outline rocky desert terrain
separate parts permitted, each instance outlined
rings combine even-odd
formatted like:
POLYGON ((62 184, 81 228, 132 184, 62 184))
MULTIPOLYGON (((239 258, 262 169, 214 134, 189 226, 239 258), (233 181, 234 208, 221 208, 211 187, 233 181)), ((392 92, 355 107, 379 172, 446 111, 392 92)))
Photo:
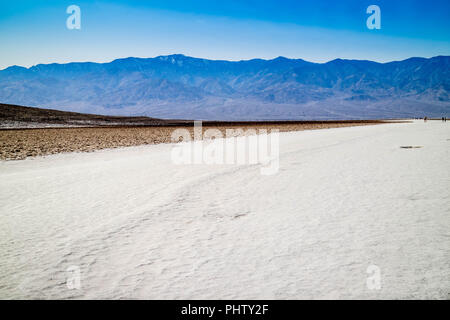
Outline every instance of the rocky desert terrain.
MULTIPOLYGON (((144 117, 117 117, 85 114, 0 104, 0 123, 9 123, 10 127, 5 125, 0 130, 0 160, 16 160, 65 152, 88 152, 101 149, 163 143, 171 143, 171 133, 178 128, 187 128, 193 137, 194 127, 194 120, 169 120, 144 117)), ((277 129, 281 132, 380 124, 384 121, 372 120, 355 120, 353 121, 256 121, 230 122, 204 121, 202 125, 203 131, 212 128, 218 129, 225 135, 226 129, 243 129, 245 134, 248 129, 265 130, 277 129)))

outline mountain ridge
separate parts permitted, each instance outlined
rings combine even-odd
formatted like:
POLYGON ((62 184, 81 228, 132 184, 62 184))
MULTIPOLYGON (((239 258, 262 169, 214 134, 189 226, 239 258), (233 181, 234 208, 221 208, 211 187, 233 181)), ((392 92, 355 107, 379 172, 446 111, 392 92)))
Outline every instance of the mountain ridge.
POLYGON ((327 64, 336 61, 368 62, 381 65, 401 62, 405 62, 411 60, 422 60, 422 61, 434 59, 450 58, 450 56, 444 55, 439 55, 428 58, 416 56, 407 58, 402 60, 394 60, 385 62, 381 62, 363 59, 357 59, 337 58, 324 62, 315 62, 309 61, 299 58, 288 58, 283 56, 279 56, 271 59, 256 58, 237 60, 213 59, 194 57, 178 53, 177 54, 161 55, 153 57, 136 57, 132 56, 120 58, 117 58, 107 62, 78 61, 63 63, 58 62, 46 63, 41 63, 27 67, 16 65, 12 65, 0 70, 1 72, 11 68, 19 68, 28 70, 38 66, 61 65, 86 64, 90 64, 103 65, 126 60, 145 60, 176 57, 215 62, 223 62, 236 63, 241 62, 262 61, 266 62, 279 60, 300 61, 306 62, 312 64, 318 64, 316 65, 327 64))
POLYGON ((0 101, 6 103, 110 115, 145 116, 164 118, 191 118, 215 120, 300 119, 362 119, 449 115, 450 105, 450 56, 438 56, 430 58, 413 57, 404 60, 382 63, 366 60, 335 59, 324 63, 309 62, 302 59, 290 59, 281 56, 270 60, 256 59, 234 61, 201 59, 178 54, 149 58, 132 57, 116 59, 106 63, 82 62, 39 64, 28 68, 13 66, 0 70, 0 101))

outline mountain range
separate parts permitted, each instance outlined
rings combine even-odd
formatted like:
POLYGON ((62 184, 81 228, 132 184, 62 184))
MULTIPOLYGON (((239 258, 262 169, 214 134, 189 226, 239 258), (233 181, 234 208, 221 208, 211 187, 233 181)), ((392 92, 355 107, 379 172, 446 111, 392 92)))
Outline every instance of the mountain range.
POLYGON ((152 58, 132 58, 118 59, 108 63, 93 63, 41 64, 28 68, 13 66, 0 71, 0 103, 14 104, 79 112, 112 115, 146 116, 163 118, 226 120, 313 119, 357 119, 450 116, 450 56, 439 56, 431 58, 411 58, 406 60, 384 63, 360 60, 348 60, 338 59, 325 63, 313 63, 302 60, 280 57, 270 60, 257 59, 241 61, 226 61, 202 59, 177 54, 152 58))

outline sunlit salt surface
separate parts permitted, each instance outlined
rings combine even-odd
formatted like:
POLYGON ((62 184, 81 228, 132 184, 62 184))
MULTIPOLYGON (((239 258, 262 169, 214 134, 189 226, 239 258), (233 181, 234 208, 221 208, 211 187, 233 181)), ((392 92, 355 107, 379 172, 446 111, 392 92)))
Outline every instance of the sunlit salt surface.
POLYGON ((225 299, 382 298, 450 298, 450 122, 418 122, 297 132, 280 134, 280 169, 276 175, 261 175, 259 165, 243 166, 173 165, 170 158, 172 145, 155 145, 100 151, 88 154, 72 153, 18 161, 0 162, 0 298, 48 299, 52 298, 225 299), (380 289, 367 286, 370 265, 378 268, 380 289), (68 268, 80 268, 79 290, 70 285, 68 268), (422 146, 407 149, 400 146, 422 146))

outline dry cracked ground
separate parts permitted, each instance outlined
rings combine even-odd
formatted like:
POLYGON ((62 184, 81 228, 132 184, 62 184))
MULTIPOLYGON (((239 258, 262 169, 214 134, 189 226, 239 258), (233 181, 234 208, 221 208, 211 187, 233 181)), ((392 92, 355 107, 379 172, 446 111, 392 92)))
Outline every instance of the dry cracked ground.
MULTIPOLYGON (((180 128, 189 130, 192 137, 194 128, 183 126, 156 126, 144 127, 96 127, 74 128, 51 128, 29 129, 6 129, 0 130, 0 160, 19 160, 29 157, 42 156, 66 152, 89 152, 102 149, 173 142, 171 137, 174 130, 180 128)), ((224 125, 203 126, 203 131, 212 128, 219 129, 225 135, 227 129, 243 129, 244 134, 252 134, 248 129, 267 130, 277 129, 281 132, 342 127, 377 124, 382 122, 372 121, 356 122, 287 123, 273 124, 256 123, 254 124, 224 125)))

